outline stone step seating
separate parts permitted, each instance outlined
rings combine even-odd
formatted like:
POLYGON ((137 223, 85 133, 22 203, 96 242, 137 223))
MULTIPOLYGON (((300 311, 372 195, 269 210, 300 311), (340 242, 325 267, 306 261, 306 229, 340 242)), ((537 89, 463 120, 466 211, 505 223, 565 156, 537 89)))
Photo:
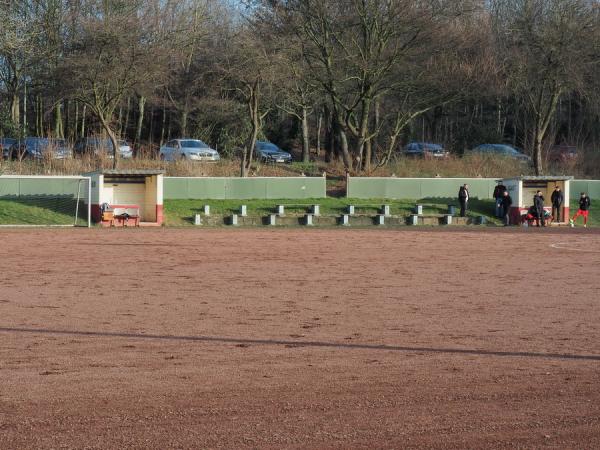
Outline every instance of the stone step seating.
POLYGON ((334 226, 338 225, 361 227, 378 226, 395 226, 418 225, 432 226, 447 225, 485 225, 485 217, 457 217, 450 214, 422 214, 423 208, 416 205, 414 215, 391 215, 389 205, 376 205, 372 204, 350 205, 344 214, 321 214, 319 205, 293 204, 285 204, 277 205, 273 212, 267 215, 248 215, 246 205, 241 205, 238 212, 234 214, 210 214, 209 204, 203 207, 204 216, 197 214, 192 221, 197 225, 214 226, 221 226, 225 225, 236 226, 334 226))

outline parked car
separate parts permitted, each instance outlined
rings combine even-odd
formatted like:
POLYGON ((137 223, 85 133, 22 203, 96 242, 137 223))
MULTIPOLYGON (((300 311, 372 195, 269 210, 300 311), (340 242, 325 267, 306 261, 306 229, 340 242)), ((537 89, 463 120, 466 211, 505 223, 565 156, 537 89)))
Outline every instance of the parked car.
POLYGON ((404 152, 406 156, 417 157, 429 157, 440 158, 447 157, 449 153, 444 149, 442 145, 437 144, 433 143, 421 142, 411 142, 405 146, 404 152))
POLYGON ((517 159, 523 162, 531 163, 532 160, 530 156, 526 155, 516 148, 510 145, 504 144, 481 144, 471 150, 465 152, 465 154, 473 153, 477 153, 482 155, 497 156, 509 157, 517 159))
POLYGON ((173 161, 182 159, 186 160, 201 161, 219 161, 220 157, 219 153, 200 140, 196 139, 175 139, 168 142, 159 149, 159 159, 167 161, 173 161))
POLYGON ((49 158, 56 159, 64 159, 72 157, 72 152, 66 140, 62 139, 33 137, 28 137, 14 143, 9 150, 9 158, 21 160, 26 158, 39 159, 49 158))
POLYGON ((282 150, 276 145, 270 142, 266 141, 256 141, 256 154, 258 159, 265 163, 291 163, 293 159, 291 154, 282 150))
POLYGON ((11 146, 15 144, 18 140, 11 138, 0 138, 0 149, 2 152, 2 156, 4 159, 8 159, 9 155, 9 150, 11 146))
MULTIPOLYGON (((74 147, 74 152, 79 155, 88 154, 100 155, 104 153, 109 159, 114 157, 112 141, 108 138, 96 137, 86 137, 78 140, 74 147)), ((124 140, 118 140, 120 158, 128 159, 133 157, 133 152, 129 144, 124 140)))
POLYGON ((568 145, 556 145, 551 147, 549 151, 548 156, 549 161, 554 162, 563 163, 575 160, 577 158, 578 154, 576 146, 568 145))

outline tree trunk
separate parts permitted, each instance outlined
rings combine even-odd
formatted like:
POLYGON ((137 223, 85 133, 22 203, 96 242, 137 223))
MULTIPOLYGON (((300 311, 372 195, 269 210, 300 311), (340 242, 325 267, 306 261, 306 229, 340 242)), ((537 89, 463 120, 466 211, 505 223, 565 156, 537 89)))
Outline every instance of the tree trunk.
POLYGON ((127 100, 127 104, 124 122, 123 127, 123 136, 125 137, 127 136, 129 120, 130 113, 131 107, 131 97, 128 96, 127 100))
POLYGON ((252 128, 250 138, 247 147, 247 153, 244 154, 245 163, 244 164, 243 177, 247 176, 252 164, 254 151, 258 134, 260 130, 261 120, 259 108, 260 88, 260 80, 256 79, 249 89, 247 100, 248 111, 252 128))
POLYGON ((115 132, 111 129, 109 121, 103 114, 97 114, 102 126, 108 135, 110 140, 113 147, 113 169, 117 169, 119 161, 119 153, 118 149, 119 149, 117 138, 115 132))
POLYGON ((84 103, 82 111, 81 126, 81 131, 80 135, 81 137, 85 137, 85 130, 86 122, 85 124, 86 117, 86 113, 87 105, 85 104, 84 103))
POLYGON ((325 106, 324 109, 324 114, 326 126, 325 137, 325 162, 329 163, 332 162, 333 158, 335 143, 335 132, 333 122, 333 118, 329 107, 325 106))
POLYGON ((368 131, 368 124, 370 112, 370 108, 371 102, 370 98, 364 98, 361 113, 360 123, 358 133, 358 165, 357 170, 370 170, 370 159, 368 162, 365 158, 365 144, 367 140, 368 131))
POLYGON ((55 110, 54 138, 55 137, 60 139, 64 138, 64 131, 63 126, 61 102, 60 101, 55 104, 54 112, 55 110))
POLYGON ((304 163, 308 163, 310 159, 309 122, 308 121, 308 112, 306 107, 302 107, 302 160, 304 163))
POLYGON ((154 139, 154 106, 152 106, 151 109, 150 120, 150 124, 148 136, 148 142, 153 145, 154 139))
POLYGON ((372 144, 371 140, 367 140, 365 143, 365 151, 364 164, 364 168, 365 172, 370 173, 371 169, 372 155, 372 144))
POLYGON ((187 109, 185 109, 181 111, 181 136, 185 138, 186 136, 187 138, 187 131, 188 113, 187 109))
POLYGON ((23 102, 23 128, 22 126, 23 132, 24 137, 28 134, 27 131, 27 86, 25 83, 24 87, 23 102))
POLYGON ((341 148, 343 162, 346 169, 351 169, 351 160, 349 152, 349 148, 346 134, 342 127, 338 127, 338 135, 339 141, 341 148))
POLYGON ((240 177, 244 178, 247 177, 247 170, 246 166, 247 154, 247 148, 245 145, 242 150, 242 155, 240 165, 240 177))
POLYGON ((11 115, 11 119, 14 125, 20 125, 20 101, 18 93, 15 92, 11 97, 10 109, 11 115))
POLYGON ((79 103, 77 102, 74 103, 75 108, 74 125, 73 130, 74 136, 74 140, 78 140, 78 133, 79 113, 79 103))
POLYGON ((370 139, 371 153, 371 160, 370 158, 371 163, 376 163, 375 159, 375 155, 379 148, 379 142, 378 138, 379 134, 381 118, 380 103, 380 97, 376 97, 374 105, 374 130, 378 133, 370 139))
POLYGON ((321 110, 318 115, 317 121, 316 134, 316 153, 317 159, 320 155, 321 145, 321 136, 322 122, 323 116, 321 110))
POLYGON ((345 130, 343 126, 343 121, 341 115, 339 111, 335 111, 335 106, 334 111, 332 119, 333 123, 334 133, 338 143, 339 143, 343 162, 346 169, 349 170, 351 169, 351 158, 349 153, 349 149, 347 137, 345 130))
POLYGON ((68 99, 64 99, 64 119, 63 132, 66 138, 70 140, 71 141, 73 141, 72 131, 72 127, 70 125, 70 120, 71 116, 70 111, 70 103, 68 99))
POLYGON ((36 98, 36 133, 37 137, 42 135, 43 127, 43 105, 41 95, 38 94, 36 98))
POLYGON ((162 110, 162 118, 161 131, 159 147, 162 147, 164 142, 165 133, 166 127, 166 112, 164 107, 162 110))
POLYGON ((535 174, 539 176, 539 175, 543 175, 543 168, 542 151, 543 137, 537 129, 534 135, 534 150, 533 159, 535 174))
POLYGON ((122 136, 123 134, 123 111, 122 106, 119 106, 118 119, 118 124, 119 136, 122 136))
POLYGON ((253 155, 256 142, 258 135, 258 124, 253 122, 252 126, 252 130, 250 140, 248 147, 248 151, 244 155, 245 164, 244 165, 245 169, 243 177, 247 177, 252 164, 253 159, 253 155))
POLYGON ((136 129, 135 140, 136 145, 140 146, 139 145, 141 139, 141 135, 144 116, 144 114, 146 99, 144 96, 140 96, 138 104, 139 108, 139 113, 137 125, 136 129))

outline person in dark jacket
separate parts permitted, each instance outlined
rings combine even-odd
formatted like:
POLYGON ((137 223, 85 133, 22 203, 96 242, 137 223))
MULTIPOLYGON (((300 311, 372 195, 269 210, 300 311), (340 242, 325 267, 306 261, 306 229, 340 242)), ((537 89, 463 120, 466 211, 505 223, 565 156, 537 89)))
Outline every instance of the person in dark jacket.
POLYGON ((555 222, 560 222, 560 218, 562 206, 564 199, 563 194, 559 186, 555 186, 555 188, 551 196, 552 208, 552 216, 555 222))
POLYGON ((460 206, 460 216, 465 218, 468 208, 469 194, 468 190, 469 186, 465 184, 459 188, 458 198, 460 206))
POLYGON ((546 226, 545 220, 544 203, 544 198, 541 191, 537 191, 534 197, 534 206, 536 211, 537 223, 538 228, 541 221, 541 226, 544 227, 546 226))
POLYGON ((501 206, 503 214, 503 218, 504 226, 509 226, 510 224, 510 208, 512 205, 512 199, 509 194, 507 190, 504 190, 502 200, 502 204, 501 206))
POLYGON ((587 227, 587 223, 589 214, 589 210, 591 205, 591 201, 585 192, 582 192, 579 201, 579 208, 577 212, 570 221, 571 227, 574 227, 576 219, 580 216, 584 216, 584 227, 587 227))
POLYGON ((502 208, 504 193, 507 189, 505 185, 500 182, 499 181, 494 190, 493 195, 495 202, 495 211, 496 217, 500 218, 504 217, 504 212, 502 208))

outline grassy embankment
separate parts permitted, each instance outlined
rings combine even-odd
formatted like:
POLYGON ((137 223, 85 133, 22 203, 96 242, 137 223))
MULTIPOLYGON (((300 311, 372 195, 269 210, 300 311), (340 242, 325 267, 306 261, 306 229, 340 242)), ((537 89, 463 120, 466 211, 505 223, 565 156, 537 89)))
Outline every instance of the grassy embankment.
MULTIPOLYGON (((391 215, 407 216, 412 213, 417 202, 424 205, 424 214, 446 214, 449 204, 457 205, 456 199, 388 200, 372 199, 323 198, 325 199, 277 200, 165 200, 166 226, 192 226, 194 214, 202 213, 204 204, 210 205, 211 213, 218 215, 230 215, 238 212, 242 203, 247 206, 248 214, 264 216, 274 212, 279 204, 286 205, 286 215, 303 215, 311 204, 319 204, 322 215, 340 215, 347 211, 348 205, 355 205, 356 213, 376 215, 383 204, 390 205, 391 215)), ((0 203, 0 225, 69 225, 74 223, 75 205, 71 203, 42 201, 36 202, 22 202, 14 200, 2 199, 0 203)), ((469 216, 487 216, 489 224, 500 224, 494 216, 494 206, 492 200, 471 200, 469 216)), ((590 213, 590 227, 600 227, 600 206, 594 204, 590 213)), ((85 221, 81 219, 86 213, 83 205, 79 215, 78 225, 86 225, 85 221)), ((583 224, 581 217, 577 225, 583 224)))
MULTIPOLYGON (((75 201, 56 200, 32 200, 0 199, 0 225, 72 225, 74 222, 76 203, 75 201)), ((85 205, 80 204, 78 225, 86 225, 87 211, 85 205)))
MULTIPOLYGON (((447 212, 449 204, 457 205, 456 200, 451 199, 396 200, 329 198, 292 200, 287 199, 273 200, 165 200, 166 226, 192 226, 194 215, 202 213, 204 205, 209 205, 211 214, 231 215, 239 212, 241 205, 246 205, 248 215, 254 215, 265 216, 276 211, 276 205, 285 205, 287 215, 304 215, 310 205, 319 204, 321 215, 342 215, 347 209, 348 205, 354 205, 356 214, 367 214, 376 215, 383 204, 390 205, 390 211, 392 215, 407 216, 413 213, 416 203, 424 205, 424 214, 443 214, 447 212)), ((473 199, 471 203, 470 216, 487 216, 490 223, 498 223, 493 217, 494 211, 493 201, 473 199)))
MULTIPOLYGON (((407 216, 412 214, 417 203, 424 205, 424 214, 446 214, 449 205, 456 205, 458 214, 458 205, 456 199, 444 198, 430 198, 418 200, 392 200, 370 199, 324 198, 326 199, 276 200, 165 200, 166 226, 192 226, 194 214, 202 214, 204 205, 209 205, 211 214, 230 215, 239 212, 241 205, 246 205, 248 215, 256 215, 265 216, 276 211, 277 205, 286 205, 286 215, 304 215, 310 205, 319 204, 321 215, 340 215, 347 211, 348 205, 355 205, 357 214, 377 214, 382 204, 389 204, 392 215, 407 216)), ((494 202, 490 200, 483 200, 473 199, 470 203, 469 216, 485 216, 490 224, 502 224, 499 220, 494 217, 494 202)), ((593 227, 600 227, 600 205, 592 205, 588 226, 593 227)), ((582 218, 579 218, 578 225, 583 225, 582 218)))

